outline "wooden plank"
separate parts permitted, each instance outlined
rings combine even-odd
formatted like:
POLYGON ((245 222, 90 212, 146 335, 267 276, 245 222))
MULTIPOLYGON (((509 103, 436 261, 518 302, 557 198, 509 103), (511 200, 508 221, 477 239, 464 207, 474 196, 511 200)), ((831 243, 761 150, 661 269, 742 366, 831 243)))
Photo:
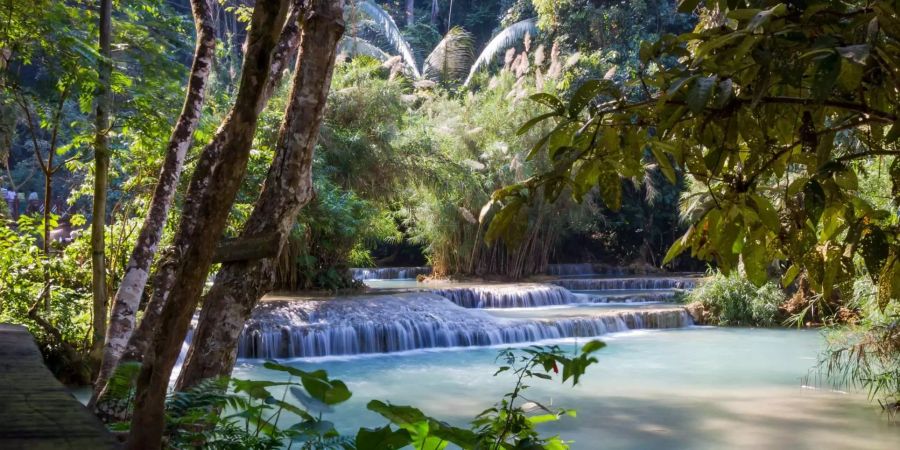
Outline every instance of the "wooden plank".
POLYGON ((111 449, 120 448, 120 444, 101 422, 67 391, 45 366, 41 355, 32 337, 25 328, 17 325, 0 324, 0 449, 8 450, 25 449, 111 449))

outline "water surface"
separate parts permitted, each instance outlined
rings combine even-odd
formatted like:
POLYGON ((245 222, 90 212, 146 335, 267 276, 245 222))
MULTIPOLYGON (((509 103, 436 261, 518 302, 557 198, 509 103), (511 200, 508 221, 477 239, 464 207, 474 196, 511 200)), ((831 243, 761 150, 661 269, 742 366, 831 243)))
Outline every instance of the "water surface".
MULTIPOLYGON (((602 337, 610 345, 598 354, 600 360, 576 388, 536 379, 527 396, 542 403, 578 409, 578 416, 542 427, 546 433, 559 433, 577 449, 733 449, 900 449, 900 426, 890 424, 862 395, 838 393, 808 377, 823 343, 816 331, 731 329, 695 327, 690 329, 630 332, 602 337)), ((385 420, 364 408, 371 398, 415 405, 432 415, 460 426, 498 399, 513 386, 512 376, 493 377, 497 347, 459 350, 419 351, 395 354, 290 361, 291 365, 306 369, 325 368, 332 377, 344 380, 355 394, 349 402, 338 406, 331 418, 347 434, 362 426, 384 425, 385 420)), ((269 379, 281 377, 252 362, 242 360, 234 371, 237 378, 269 379)), ((574 341, 568 340, 561 345, 571 349, 574 341)))

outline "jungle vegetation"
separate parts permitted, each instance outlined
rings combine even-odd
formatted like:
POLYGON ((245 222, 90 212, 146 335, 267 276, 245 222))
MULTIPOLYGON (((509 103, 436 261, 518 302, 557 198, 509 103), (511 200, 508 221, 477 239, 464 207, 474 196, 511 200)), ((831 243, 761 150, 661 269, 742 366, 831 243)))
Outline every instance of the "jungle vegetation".
MULTIPOLYGON (((900 57, 898 1, 630 0, 626 2, 583 0, 394 1, 208 0, 36 0, 0 6, 0 184, 15 195, 0 204, 0 320, 28 324, 55 373, 68 383, 98 383, 92 403, 101 417, 121 417, 104 399, 116 370, 138 362, 131 443, 160 441, 168 377, 196 306, 204 304, 197 342, 233 343, 237 336, 204 334, 203 323, 241 324, 261 296, 273 289, 353 289, 348 267, 428 263, 438 277, 520 279, 542 273, 551 262, 599 262, 679 270, 712 267, 724 273, 709 288, 713 315, 723 324, 835 326, 824 366, 847 383, 865 386, 885 406, 900 401, 900 301, 900 167, 896 105, 900 57), (204 284, 212 270, 220 275, 208 291, 204 284), (245 283, 250 272, 272 283, 245 283), (249 248, 255 253, 252 262, 239 256, 249 248)), ((177 385, 183 393, 231 370, 233 355, 188 365, 177 385)), ((412 438, 381 429, 368 431, 386 439, 412 438)))

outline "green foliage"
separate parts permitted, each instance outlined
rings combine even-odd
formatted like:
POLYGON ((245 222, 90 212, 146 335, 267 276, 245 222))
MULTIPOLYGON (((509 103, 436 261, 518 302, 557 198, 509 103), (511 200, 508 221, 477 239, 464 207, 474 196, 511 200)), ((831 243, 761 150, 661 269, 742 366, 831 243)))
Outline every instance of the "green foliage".
MULTIPOLYGON (((90 232, 77 231, 73 233, 73 241, 65 246, 56 241, 51 242, 49 255, 43 252, 41 245, 44 230, 43 217, 22 215, 14 227, 0 226, 0 290, 3 296, 0 306, 0 321, 25 325, 35 338, 52 372, 65 381, 72 383, 84 383, 90 380, 89 370, 82 360, 89 348, 91 291, 90 232)), ((108 236, 106 252, 109 257, 107 280, 112 286, 118 283, 119 269, 127 260, 127 252, 134 246, 136 220, 118 222, 107 227, 108 236)), ((67 220, 74 228, 83 225, 84 217, 74 215, 67 220)), ((53 231, 60 225, 58 216, 50 214, 49 227, 53 231)))
POLYGON ((372 265, 371 257, 361 244, 393 231, 393 223, 368 201, 359 198, 354 192, 341 189, 323 177, 315 177, 316 198, 302 210, 288 246, 281 257, 285 261, 279 269, 278 276, 283 287, 307 289, 320 288, 334 290, 356 286, 347 270, 350 264, 366 266, 372 265))
POLYGON ((279 382, 232 379, 218 379, 206 380, 186 391, 172 393, 167 402, 168 446, 178 448, 249 449, 280 449, 287 443, 296 443, 304 449, 352 448, 352 440, 337 433, 332 422, 322 419, 322 414, 350 398, 351 394, 343 382, 330 379, 324 371, 308 372, 269 361, 264 364, 267 369, 288 374, 287 380, 279 382), (287 400, 288 393, 304 407, 287 400), (294 423, 286 427, 279 424, 286 420, 294 423), (282 391, 280 395, 272 393, 271 389, 282 391))
MULTIPOLYGON (((705 12, 694 32, 644 43, 640 52, 641 70, 621 83, 609 80, 583 84, 567 102, 545 95, 531 97, 549 108, 555 127, 535 151, 553 158, 552 168, 525 182, 496 192, 493 201, 504 204, 503 216, 516 217, 533 193, 542 192, 553 200, 569 185, 576 200, 598 185, 608 208, 617 206, 616 176, 641 178, 641 164, 649 159, 647 151, 671 179, 676 168, 691 176, 706 194, 696 201, 697 210, 690 228, 670 249, 666 261, 688 250, 694 256, 715 261, 722 270, 730 273, 742 260, 749 280, 761 285, 767 280, 766 268, 773 259, 783 261, 783 284, 788 286, 801 271, 806 274, 814 291, 826 299, 864 270, 853 262, 854 255, 870 263, 869 274, 879 279, 882 306, 896 298, 900 270, 896 206, 884 208, 859 196, 860 164, 886 157, 891 173, 897 172, 896 90, 891 80, 900 60, 894 3, 880 1, 862 9, 858 5, 817 2, 799 7, 748 0, 717 13, 705 12), (641 99, 633 99, 634 88, 643 93, 641 99)), ((893 179, 895 193, 900 178, 893 179)))
POLYGON ((783 321, 778 307, 786 301, 786 295, 776 283, 768 282, 759 288, 750 281, 736 272, 727 275, 717 272, 713 276, 706 280, 698 287, 687 294, 685 301, 690 302, 699 302, 708 316, 710 324, 724 326, 754 326, 769 327, 778 325, 783 321))

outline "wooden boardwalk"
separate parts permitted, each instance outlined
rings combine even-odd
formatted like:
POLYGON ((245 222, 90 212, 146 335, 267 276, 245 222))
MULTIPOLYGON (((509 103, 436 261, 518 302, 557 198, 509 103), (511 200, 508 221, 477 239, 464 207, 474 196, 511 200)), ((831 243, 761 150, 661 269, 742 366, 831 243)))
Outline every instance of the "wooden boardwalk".
POLYGON ((57 381, 44 364, 40 353, 32 337, 23 326, 0 324, 0 450, 33 449, 110 449, 119 447, 113 435, 57 381))

